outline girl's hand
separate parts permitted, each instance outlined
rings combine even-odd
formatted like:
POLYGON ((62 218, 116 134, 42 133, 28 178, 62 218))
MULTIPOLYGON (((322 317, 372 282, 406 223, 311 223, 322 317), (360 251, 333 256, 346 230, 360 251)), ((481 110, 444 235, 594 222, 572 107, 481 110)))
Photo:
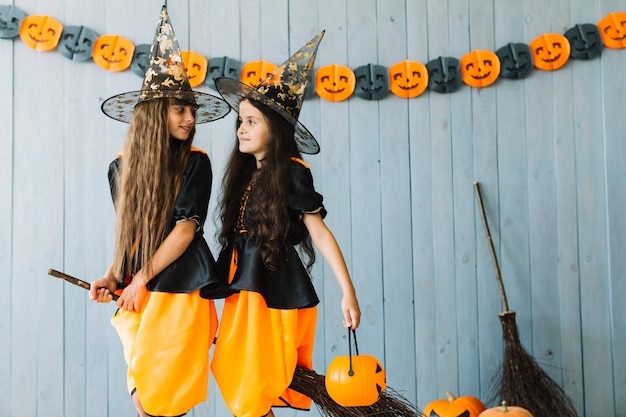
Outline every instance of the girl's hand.
POLYGON ((146 285, 139 278, 139 274, 136 274, 131 281, 131 282, 123 291, 117 302, 118 307, 124 310, 140 313, 143 299, 146 295, 147 291, 146 285))
POLYGON ((345 295, 342 299, 341 305, 344 318, 343 323, 344 327, 350 329, 355 330, 359 327, 361 314, 360 309, 356 297, 353 293, 352 295, 345 295))
POLYGON ((107 273, 102 277, 93 281, 90 286, 89 295, 89 299, 96 302, 101 303, 109 303, 112 299, 112 293, 116 292, 117 286, 117 280, 111 275, 107 273))

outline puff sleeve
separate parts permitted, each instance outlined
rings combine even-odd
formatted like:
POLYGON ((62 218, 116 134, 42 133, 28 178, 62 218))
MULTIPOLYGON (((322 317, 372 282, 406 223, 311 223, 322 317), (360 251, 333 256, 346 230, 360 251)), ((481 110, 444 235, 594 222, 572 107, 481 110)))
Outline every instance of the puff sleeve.
POLYGON ((174 208, 173 215, 173 219, 174 223, 192 219, 198 223, 198 227, 202 228, 207 216, 209 198, 210 198, 212 182, 212 169, 208 155, 199 151, 193 151, 191 155, 187 168, 183 175, 181 186, 174 208))

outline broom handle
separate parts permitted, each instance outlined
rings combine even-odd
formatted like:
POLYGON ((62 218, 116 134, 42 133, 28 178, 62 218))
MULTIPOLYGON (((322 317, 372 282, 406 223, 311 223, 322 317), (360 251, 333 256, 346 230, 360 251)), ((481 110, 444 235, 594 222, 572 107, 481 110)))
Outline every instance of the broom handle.
POLYGON ((485 231, 486 236, 489 246, 491 255, 495 270, 496 276, 497 281, 499 286, 504 312, 509 311, 508 304, 503 282, 499 267, 497 258, 489 229, 478 182, 475 181, 474 184, 475 191, 485 231))
MULTIPOLYGON (((90 283, 74 277, 64 273, 50 268, 48 271, 48 275, 54 276, 72 284, 76 285, 84 289, 89 290, 90 288, 90 283)), ((115 302, 119 297, 117 294, 111 293, 112 299, 115 302)))

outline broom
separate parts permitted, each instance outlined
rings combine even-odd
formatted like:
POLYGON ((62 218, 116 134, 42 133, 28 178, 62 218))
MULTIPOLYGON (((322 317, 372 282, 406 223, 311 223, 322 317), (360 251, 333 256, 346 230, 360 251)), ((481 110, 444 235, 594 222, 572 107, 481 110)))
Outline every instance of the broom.
MULTIPOLYGON (((416 407, 396 391, 389 387, 380 393, 379 400, 374 405, 359 407, 345 407, 338 404, 330 397, 325 387, 325 376, 318 374, 314 371, 297 365, 290 388, 311 398, 322 415, 329 417, 355 417, 378 416, 401 417, 410 417, 423 416, 416 407)), ((89 291, 90 283, 50 268, 48 274, 85 289, 89 291)), ((117 294, 112 294, 114 301, 118 298, 117 294)))
POLYGON ((502 301, 503 311, 498 315, 503 329, 504 349, 503 359, 493 378, 493 384, 490 402, 496 402, 505 401, 509 404, 526 408, 535 417, 577 417, 578 415, 573 403, 560 386, 546 374, 530 354, 525 350, 520 341, 514 311, 509 310, 507 299, 497 259, 488 225, 478 182, 473 182, 487 240, 489 246, 502 301))

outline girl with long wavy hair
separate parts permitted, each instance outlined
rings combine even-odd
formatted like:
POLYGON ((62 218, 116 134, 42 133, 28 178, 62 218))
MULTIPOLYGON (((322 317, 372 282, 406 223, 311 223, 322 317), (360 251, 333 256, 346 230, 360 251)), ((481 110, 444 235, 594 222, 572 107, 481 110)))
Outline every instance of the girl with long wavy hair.
POLYGON ((117 120, 130 123, 123 151, 109 165, 108 177, 117 217, 113 260, 104 275, 91 283, 90 298, 97 302, 110 302, 114 292, 118 294, 118 309, 111 320, 121 340, 128 368, 127 389, 140 416, 181 416, 206 399, 208 384, 208 352, 216 333, 217 319, 214 300, 201 297, 200 288, 220 282, 213 257, 203 236, 203 227, 207 214, 212 182, 212 171, 209 158, 205 152, 192 146, 197 124, 223 117, 230 109, 224 101, 210 95, 192 91, 183 67, 179 48, 164 6, 151 51, 148 68, 141 91, 125 93, 107 99, 102 106, 104 113, 117 120))
POLYGON ((311 399, 289 388, 297 365, 312 369, 312 356, 319 299, 309 276, 310 268, 315 259, 314 245, 321 253, 333 272, 343 294, 341 305, 345 327, 356 329, 360 321, 360 311, 355 290, 338 244, 323 220, 326 214, 321 195, 315 190, 310 169, 302 159, 301 152, 315 153, 319 148, 314 138, 297 120, 322 32, 259 85, 255 89, 228 78, 216 79, 216 87, 222 96, 238 114, 236 125, 237 139, 226 168, 219 208, 221 227, 218 237, 223 248, 218 259, 218 267, 227 278, 228 284, 211 369, 227 406, 236 417, 273 416, 272 407, 310 408, 311 399), (304 255, 305 261, 301 260, 298 251, 304 255))

